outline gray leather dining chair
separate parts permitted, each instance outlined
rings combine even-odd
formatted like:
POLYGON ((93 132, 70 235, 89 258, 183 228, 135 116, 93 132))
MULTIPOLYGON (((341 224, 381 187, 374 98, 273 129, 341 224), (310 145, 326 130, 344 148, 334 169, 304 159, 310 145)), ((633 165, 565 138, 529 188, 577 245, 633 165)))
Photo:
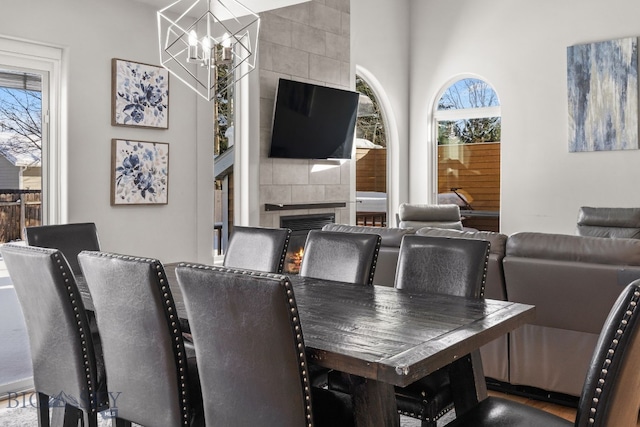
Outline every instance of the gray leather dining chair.
POLYGON ((89 323, 84 305, 71 269, 64 255, 59 250, 14 244, 6 244, 0 249, 20 303, 25 320, 29 339, 34 383, 38 406, 38 426, 43 427, 50 425, 50 399, 65 406, 64 415, 64 425, 77 427, 80 418, 85 427, 97 427, 97 412, 108 408, 108 398, 100 344, 90 332, 89 323))
POLYGON ((100 245, 97 230, 95 223, 89 222, 85 223, 76 223, 25 227, 25 240, 28 245, 42 247, 59 249, 65 256, 75 275, 82 274, 77 258, 78 254, 83 250, 94 251, 100 251, 100 245))
POLYGON ((499 397, 488 397, 465 413, 460 415, 447 426, 452 427, 481 427, 498 426, 521 427, 607 427, 636 426, 640 405, 640 394, 637 387, 640 382, 640 311, 640 280, 636 280, 625 287, 612 307, 599 336, 589 367, 579 401, 575 421, 572 422, 549 413, 543 410, 499 397))
POLYGON ((310 387, 303 332, 298 314, 294 290, 287 276, 195 264, 182 264, 175 269, 193 334, 207 425, 268 427, 325 426, 338 427, 355 425, 349 395, 310 387))
POLYGON ((348 233, 317 230, 311 230, 306 238, 299 276, 367 285, 372 285, 376 266, 377 258, 380 248, 381 238, 378 234, 362 233, 348 233))
MULTIPOLYGON (((317 230, 310 230, 305 243, 299 276, 306 277, 352 283, 362 285, 372 285, 381 243, 381 235, 369 233, 357 233, 317 230)), ((328 384, 330 370, 312 363, 309 368, 312 385, 321 388, 328 384)))
POLYGON ((99 252, 82 251, 78 257, 93 303, 102 343, 108 389, 118 392, 116 421, 118 426, 129 426, 133 423, 153 427, 203 426, 202 404, 195 358, 187 357, 175 305, 163 266, 158 260, 99 252))
MULTIPOLYGON (((490 245, 489 241, 415 235, 404 236, 401 244, 395 282, 395 288, 424 293, 439 293, 458 296, 484 298, 484 292, 490 245)), ((453 395, 449 375, 449 367, 447 366, 406 387, 396 387, 396 399, 399 413, 420 419, 423 427, 435 427, 439 418, 453 408, 453 395)))
POLYGON ((223 265, 229 267, 276 273, 281 273, 283 269, 285 257, 290 237, 291 230, 286 228, 277 228, 234 226, 224 258, 223 265))
MULTIPOLYGON (((394 286, 398 289, 423 293, 439 293, 458 296, 481 298, 484 294, 484 288, 490 245, 489 241, 415 235, 405 235, 401 242, 394 286)), ((421 420, 424 427, 436 427, 438 419, 453 408, 453 400, 448 367, 445 367, 406 387, 396 387, 396 400, 399 413, 421 420)), ((328 385, 330 389, 345 392, 349 391, 348 378, 334 371, 328 374, 328 385)))

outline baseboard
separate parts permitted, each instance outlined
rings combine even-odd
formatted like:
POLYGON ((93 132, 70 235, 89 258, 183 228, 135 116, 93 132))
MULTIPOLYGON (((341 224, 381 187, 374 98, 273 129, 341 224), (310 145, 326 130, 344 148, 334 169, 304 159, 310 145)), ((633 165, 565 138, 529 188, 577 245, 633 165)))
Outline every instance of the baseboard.
POLYGON ((18 394, 23 394, 27 392, 33 391, 34 387, 33 378, 28 378, 26 379, 6 384, 0 385, 0 401, 7 399, 18 394))

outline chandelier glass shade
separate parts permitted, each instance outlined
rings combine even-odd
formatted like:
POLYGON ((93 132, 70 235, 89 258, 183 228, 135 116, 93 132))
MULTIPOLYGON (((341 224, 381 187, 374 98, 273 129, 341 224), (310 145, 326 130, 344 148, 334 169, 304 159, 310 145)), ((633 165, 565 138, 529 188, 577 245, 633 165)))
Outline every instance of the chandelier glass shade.
POLYGON ((157 12, 158 33, 161 65, 176 77, 208 101, 220 94, 254 69, 256 64, 260 17, 236 0, 178 0, 157 12))

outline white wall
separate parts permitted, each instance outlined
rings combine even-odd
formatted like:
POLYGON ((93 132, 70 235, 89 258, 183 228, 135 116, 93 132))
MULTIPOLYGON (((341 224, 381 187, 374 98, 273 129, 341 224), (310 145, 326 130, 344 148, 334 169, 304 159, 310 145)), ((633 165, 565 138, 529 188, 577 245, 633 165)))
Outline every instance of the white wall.
POLYGON ((640 178, 640 150, 611 152, 568 153, 568 125, 566 48, 572 45, 640 35, 640 3, 634 0, 566 0, 562 1, 486 0, 457 0, 437 1, 411 0, 411 36, 412 42, 410 92, 411 101, 410 166, 410 201, 426 202, 432 173, 425 165, 430 156, 430 113, 436 97, 447 81, 464 72, 477 74, 493 85, 499 95, 502 107, 502 188, 501 231, 509 234, 518 231, 541 231, 573 234, 579 206, 640 206, 640 193, 637 189, 640 178))
POLYGON ((409 64, 410 60, 409 27, 409 0, 351 0, 351 27, 353 75, 356 67, 367 71, 367 77, 373 77, 380 86, 384 93, 376 92, 383 104, 387 97, 388 105, 386 124, 391 127, 388 131, 391 138, 387 151, 388 155, 388 176, 389 226, 393 225, 396 210, 399 203, 408 201, 409 177, 407 165, 408 158, 409 122, 409 64))
POLYGON ((118 58, 153 64, 159 64, 155 8, 128 0, 99 1, 95 0, 3 0, 0 16, 0 36, 8 36, 61 47, 65 50, 64 67, 66 98, 65 123, 67 127, 68 175, 68 222, 96 221, 103 250, 128 254, 155 257, 165 262, 185 260, 212 261, 212 230, 213 170, 211 162, 213 150, 207 118, 213 113, 202 114, 202 109, 211 109, 211 104, 201 104, 200 115, 196 114, 197 96, 175 78, 170 80, 169 130, 149 130, 111 126, 111 58, 118 58), (169 182, 169 204, 163 206, 111 207, 109 202, 110 180, 110 147, 112 138, 170 143, 169 182))

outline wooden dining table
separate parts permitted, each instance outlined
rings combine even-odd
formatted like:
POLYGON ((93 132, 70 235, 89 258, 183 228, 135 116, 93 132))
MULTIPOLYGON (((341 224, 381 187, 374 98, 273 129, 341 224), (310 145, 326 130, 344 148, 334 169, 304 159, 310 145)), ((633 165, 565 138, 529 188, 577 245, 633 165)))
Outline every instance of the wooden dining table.
MULTIPOLYGON (((395 398, 395 386, 406 386, 444 366, 450 365, 451 383, 456 413, 463 413, 488 395, 478 348, 535 318, 535 306, 511 302, 410 292, 383 286, 366 286, 323 280, 290 276, 299 312, 308 359, 318 365, 348 374, 357 427, 400 426, 395 398)), ((175 274, 176 264, 166 264, 165 268, 179 317, 187 319, 186 312, 175 274)), ((92 308, 90 293, 81 279, 77 282, 88 310, 92 308)))

